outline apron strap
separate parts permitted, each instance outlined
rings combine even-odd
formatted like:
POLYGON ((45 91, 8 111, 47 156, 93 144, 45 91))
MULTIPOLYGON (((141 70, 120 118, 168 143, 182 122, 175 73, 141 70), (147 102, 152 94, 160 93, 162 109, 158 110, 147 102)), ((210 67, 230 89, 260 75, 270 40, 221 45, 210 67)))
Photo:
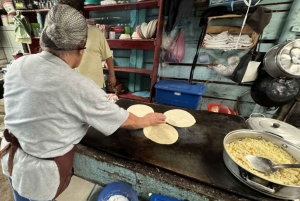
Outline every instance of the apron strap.
POLYGON ((8 171, 11 177, 12 173, 13 167, 13 162, 14 156, 17 150, 20 146, 20 145, 17 138, 11 133, 7 130, 9 129, 5 129, 4 134, 3 132, 4 136, 4 137, 7 142, 10 142, 11 146, 9 147, 11 147, 9 151, 8 166, 8 171))
POLYGON ((6 154, 8 149, 11 147, 11 143, 7 144, 1 151, 0 149, 0 159, 6 154))
MULTIPOLYGON (((57 198, 68 186, 74 173, 73 170, 73 165, 74 157, 76 150, 76 145, 74 145, 74 146, 70 151, 65 154, 64 155, 53 158, 41 158, 39 159, 48 160, 53 160, 56 164, 58 168, 60 179, 60 183, 55 196, 53 200, 57 198)), ((4 147, 0 152, 0 158, 5 155, 8 149, 9 149, 8 167, 8 171, 11 177, 13 168, 13 162, 14 156, 18 148, 21 148, 17 138, 10 132, 6 129, 5 129, 4 133, 4 137, 7 142, 9 142, 9 144, 4 147)))

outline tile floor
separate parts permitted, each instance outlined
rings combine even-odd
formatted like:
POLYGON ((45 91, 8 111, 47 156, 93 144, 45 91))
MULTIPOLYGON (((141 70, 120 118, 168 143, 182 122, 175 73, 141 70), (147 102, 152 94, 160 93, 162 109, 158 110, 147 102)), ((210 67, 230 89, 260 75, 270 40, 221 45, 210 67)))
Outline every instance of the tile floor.
POLYGON ((76 176, 73 176, 71 180, 69 187, 55 200, 60 201, 96 201, 100 190, 98 191, 94 191, 94 189, 103 189, 99 187, 96 186, 99 186, 95 184, 85 180, 76 176))

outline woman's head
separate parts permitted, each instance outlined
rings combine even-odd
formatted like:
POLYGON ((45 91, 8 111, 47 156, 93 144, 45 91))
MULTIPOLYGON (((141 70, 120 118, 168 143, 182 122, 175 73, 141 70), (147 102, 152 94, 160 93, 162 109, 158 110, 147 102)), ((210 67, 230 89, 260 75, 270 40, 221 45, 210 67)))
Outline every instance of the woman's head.
POLYGON ((45 24, 44 28, 41 34, 40 45, 42 49, 48 51, 61 58, 69 54, 82 52, 85 47, 87 36, 87 27, 86 20, 82 14, 73 8, 67 5, 61 4, 57 4, 49 11, 46 17, 45 24))

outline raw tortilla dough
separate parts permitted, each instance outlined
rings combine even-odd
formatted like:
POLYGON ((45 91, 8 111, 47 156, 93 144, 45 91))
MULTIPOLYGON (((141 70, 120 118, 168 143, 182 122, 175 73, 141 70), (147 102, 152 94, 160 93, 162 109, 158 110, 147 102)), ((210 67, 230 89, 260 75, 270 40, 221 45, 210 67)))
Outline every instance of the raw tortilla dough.
POLYGON ((179 127, 189 127, 195 124, 196 122, 195 118, 188 112, 184 110, 178 109, 173 109, 164 113, 164 114, 166 117, 166 122, 174 126, 179 127))
POLYGON ((144 135, 149 139, 159 144, 171 144, 175 143, 178 139, 178 134, 177 130, 173 127, 167 124, 157 124, 159 125, 151 126, 147 127, 143 129, 144 135))
POLYGON ((149 113, 154 113, 154 110, 150 107, 146 105, 140 104, 136 104, 131 106, 126 110, 128 111, 139 117, 142 117, 149 113))

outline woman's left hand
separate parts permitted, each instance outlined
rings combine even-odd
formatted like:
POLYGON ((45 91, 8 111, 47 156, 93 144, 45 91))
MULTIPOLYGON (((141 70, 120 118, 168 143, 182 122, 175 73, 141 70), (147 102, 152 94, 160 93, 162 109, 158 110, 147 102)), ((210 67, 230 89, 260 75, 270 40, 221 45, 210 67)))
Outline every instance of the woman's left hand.
POLYGON ((117 95, 113 94, 107 94, 108 99, 112 101, 114 103, 118 100, 119 100, 117 95))
POLYGON ((109 80, 109 85, 113 87, 116 85, 116 77, 114 76, 110 76, 109 74, 108 82, 109 80))

